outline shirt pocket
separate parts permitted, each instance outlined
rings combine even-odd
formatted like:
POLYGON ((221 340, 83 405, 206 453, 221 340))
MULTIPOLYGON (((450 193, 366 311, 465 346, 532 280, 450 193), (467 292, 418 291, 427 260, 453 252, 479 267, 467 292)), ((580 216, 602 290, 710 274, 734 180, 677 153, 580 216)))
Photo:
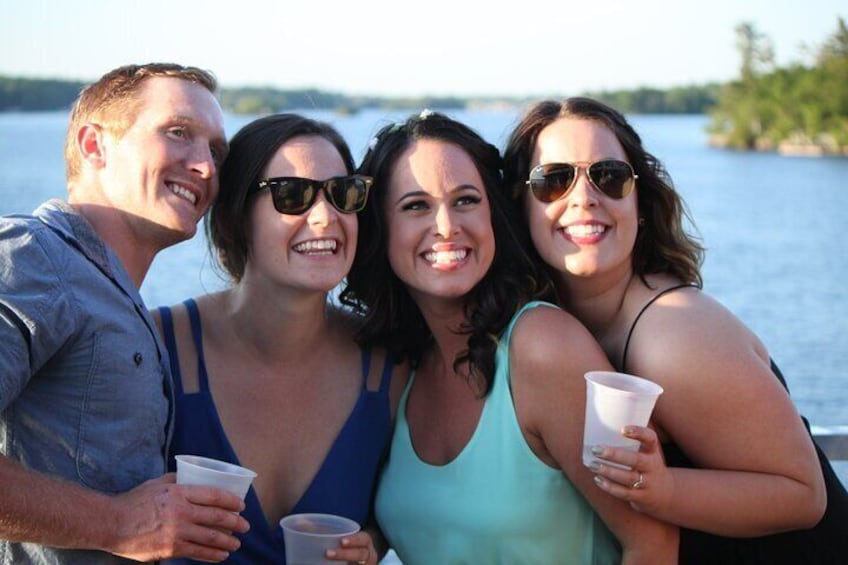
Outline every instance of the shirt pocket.
POLYGON ((82 483, 96 490, 114 493, 126 491, 149 479, 159 476, 164 472, 164 450, 168 404, 163 386, 164 378, 156 350, 149 336, 136 335, 134 340, 129 332, 104 331, 93 335, 88 353, 91 361, 85 384, 85 393, 81 403, 76 458, 78 476, 82 483))

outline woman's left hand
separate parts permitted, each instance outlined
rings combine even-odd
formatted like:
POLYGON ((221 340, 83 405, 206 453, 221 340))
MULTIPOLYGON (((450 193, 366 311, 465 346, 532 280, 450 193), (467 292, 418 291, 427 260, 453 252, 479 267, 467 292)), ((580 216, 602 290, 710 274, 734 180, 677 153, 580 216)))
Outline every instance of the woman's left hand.
POLYGON ((342 538, 339 548, 327 550, 326 555, 328 560, 354 563, 358 565, 376 565, 379 561, 379 555, 375 548, 370 534, 365 531, 361 531, 352 535, 342 538))
POLYGON ((638 452, 613 447, 595 447, 591 453, 597 458, 589 468, 596 474, 595 481, 597 486, 614 497, 628 501, 635 510, 652 515, 661 514, 663 509, 672 498, 674 487, 674 477, 665 463, 656 432, 650 428, 635 426, 626 426, 623 431, 623 435, 628 438, 638 440, 641 444, 638 452), (615 467, 604 462, 616 463, 629 467, 629 470, 615 467))

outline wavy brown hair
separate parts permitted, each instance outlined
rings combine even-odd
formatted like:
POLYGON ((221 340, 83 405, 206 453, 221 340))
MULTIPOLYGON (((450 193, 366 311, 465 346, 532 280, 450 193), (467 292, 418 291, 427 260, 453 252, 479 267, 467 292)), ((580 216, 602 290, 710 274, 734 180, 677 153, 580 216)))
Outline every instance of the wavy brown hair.
POLYGON ((686 232, 684 221, 695 227, 681 195, 675 190, 670 176, 661 162, 644 148, 640 137, 620 112, 594 99, 583 97, 576 97, 558 101, 542 101, 531 107, 510 135, 504 157, 504 169, 505 185, 519 208, 526 223, 523 194, 527 187, 525 182, 529 177, 531 160, 540 132, 550 124, 562 118, 596 121, 612 131, 622 146, 637 177, 637 194, 639 215, 645 219, 638 231, 632 255, 632 265, 635 273, 644 279, 647 274, 668 273, 687 283, 702 285, 700 269, 703 261, 704 249, 696 237, 686 232))
POLYGON ((400 156, 412 143, 422 139, 436 140, 457 145, 470 157, 481 177, 490 205, 495 244, 495 254, 491 266, 483 278, 465 298, 465 323, 455 331, 468 335, 468 348, 454 359, 454 368, 458 373, 466 363, 468 379, 482 385, 482 396, 491 389, 495 370, 495 355, 499 338, 518 309, 533 298, 553 299, 552 287, 547 276, 527 252, 532 246, 502 188, 501 159, 499 151, 468 127, 442 114, 433 112, 412 116, 404 123, 384 126, 377 134, 358 171, 375 179, 366 209, 359 213, 359 236, 356 256, 345 287, 340 296, 341 302, 365 316, 358 340, 364 345, 384 346, 399 359, 408 359, 415 365, 430 345, 432 333, 404 284, 392 270, 387 256, 386 197, 393 168, 400 156))

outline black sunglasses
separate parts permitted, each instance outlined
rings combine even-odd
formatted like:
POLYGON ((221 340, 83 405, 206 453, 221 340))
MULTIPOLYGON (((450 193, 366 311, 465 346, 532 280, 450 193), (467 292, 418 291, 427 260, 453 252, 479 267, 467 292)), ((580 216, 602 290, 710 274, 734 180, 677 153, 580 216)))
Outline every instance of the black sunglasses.
POLYGON ((371 177, 360 175, 351 175, 331 178, 323 181, 297 177, 277 177, 260 180, 249 194, 255 193, 266 188, 270 189, 274 207, 280 214, 299 215, 310 209, 316 200, 319 192, 323 191, 327 199, 339 212, 348 213, 361 211, 366 205, 369 190, 373 182, 371 177))
POLYGON ((584 168, 591 185, 603 194, 614 199, 624 198, 632 192, 637 176, 629 163, 619 160, 608 159, 590 163, 551 163, 539 165, 532 169, 527 183, 535 197, 542 202, 549 203, 564 197, 574 186, 580 169, 584 168))

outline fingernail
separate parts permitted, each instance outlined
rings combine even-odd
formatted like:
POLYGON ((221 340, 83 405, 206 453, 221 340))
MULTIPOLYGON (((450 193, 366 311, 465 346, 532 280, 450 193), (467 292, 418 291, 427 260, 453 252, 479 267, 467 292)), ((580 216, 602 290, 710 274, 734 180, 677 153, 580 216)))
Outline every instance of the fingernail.
POLYGON ((591 463, 590 461, 589 467, 593 472, 597 472, 601 469, 601 465, 600 463, 596 461, 592 461, 591 463))
POLYGON ((596 475, 593 479, 596 485, 600 486, 604 486, 604 479, 601 477, 596 475))
POLYGON ((336 555, 336 550, 331 549, 327 549, 325 555, 329 558, 334 558, 336 555))
POLYGON ((636 429, 634 427, 630 426, 626 426, 623 431, 624 435, 632 435, 636 433, 636 429))
POLYGON ((602 455, 605 449, 601 446, 592 446, 591 451, 592 454, 598 456, 602 455))

